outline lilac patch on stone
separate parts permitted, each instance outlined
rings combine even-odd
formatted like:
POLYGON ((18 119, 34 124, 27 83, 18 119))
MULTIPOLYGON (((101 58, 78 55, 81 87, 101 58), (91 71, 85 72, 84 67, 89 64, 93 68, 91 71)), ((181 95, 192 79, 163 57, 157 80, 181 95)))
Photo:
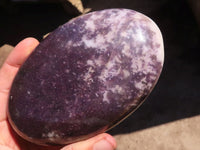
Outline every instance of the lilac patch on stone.
POLYGON ((163 66, 164 56, 162 36, 158 28, 152 20, 138 12, 132 10, 122 9, 109 9, 107 10, 93 12, 76 18, 61 26, 44 39, 30 56, 20 69, 14 81, 11 89, 8 110, 9 120, 15 131, 25 139, 38 144, 67 144, 86 139, 106 131, 116 124, 132 112, 141 104, 151 91, 155 85, 160 75, 163 66))

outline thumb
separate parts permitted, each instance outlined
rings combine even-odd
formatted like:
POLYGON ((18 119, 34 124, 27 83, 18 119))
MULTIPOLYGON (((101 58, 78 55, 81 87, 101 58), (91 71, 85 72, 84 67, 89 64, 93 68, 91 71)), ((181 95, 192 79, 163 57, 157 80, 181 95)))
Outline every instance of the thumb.
POLYGON ((116 142, 114 138, 110 135, 106 133, 103 133, 87 140, 79 142, 63 147, 61 150, 114 150, 116 147, 116 142))

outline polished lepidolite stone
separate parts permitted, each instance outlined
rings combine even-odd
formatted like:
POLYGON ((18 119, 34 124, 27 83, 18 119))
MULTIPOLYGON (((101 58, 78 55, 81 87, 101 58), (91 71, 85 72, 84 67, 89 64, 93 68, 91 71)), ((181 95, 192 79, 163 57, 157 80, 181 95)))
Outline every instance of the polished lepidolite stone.
POLYGON ((147 17, 142 14, 132 10, 122 9, 108 9, 87 14, 74 19, 61 26, 44 39, 21 67, 13 83, 10 93, 8 110, 9 120, 12 126, 17 133, 25 139, 38 144, 67 144, 86 139, 106 131, 125 118, 141 104, 154 87, 158 79, 162 69, 164 59, 163 44, 161 33, 155 23, 147 17))

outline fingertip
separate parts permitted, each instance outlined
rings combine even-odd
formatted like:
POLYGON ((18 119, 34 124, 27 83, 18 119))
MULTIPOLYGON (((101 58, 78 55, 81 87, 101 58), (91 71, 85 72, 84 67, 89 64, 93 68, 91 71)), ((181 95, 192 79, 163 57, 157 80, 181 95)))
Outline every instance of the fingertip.
POLYGON ((6 63, 12 66, 21 66, 22 63, 23 65, 23 63, 36 47, 39 43, 40 42, 36 39, 31 37, 27 37, 29 38, 26 38, 17 44, 11 53, 8 57, 6 61, 6 63))
POLYGON ((106 135, 105 136, 107 141, 115 148, 117 147, 117 144, 115 138, 109 134, 105 133, 106 135))
POLYGON ((62 150, 91 150, 100 149, 104 148, 102 149, 107 150, 113 149, 112 150, 116 149, 117 145, 115 139, 110 135, 106 133, 101 133, 103 134, 100 134, 87 140, 71 144, 66 146, 61 149, 62 150), (98 147, 100 146, 101 148, 98 147))
POLYGON ((26 50, 27 53, 31 53, 39 43, 40 42, 36 39, 32 37, 27 37, 29 38, 26 38, 17 44, 15 48, 15 49, 19 50, 17 49, 26 50))
POLYGON ((17 44, 18 45, 22 43, 31 44, 36 43, 34 44, 39 44, 39 41, 36 39, 32 37, 28 37, 24 39, 17 44))
POLYGON ((97 136, 99 136, 96 140, 92 150, 97 150, 95 149, 100 150, 112 150, 116 149, 117 145, 116 141, 114 137, 107 133, 103 133, 99 135, 97 136))

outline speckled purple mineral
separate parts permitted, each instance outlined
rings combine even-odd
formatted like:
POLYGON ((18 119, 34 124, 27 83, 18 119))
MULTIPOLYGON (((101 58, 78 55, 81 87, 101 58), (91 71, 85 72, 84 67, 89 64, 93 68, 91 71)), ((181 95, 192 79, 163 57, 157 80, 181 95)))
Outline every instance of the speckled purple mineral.
POLYGON ((26 61, 20 69, 13 83, 10 93, 8 110, 9 120, 12 126, 17 133, 25 139, 35 143, 44 145, 49 144, 68 144, 89 138, 98 134, 104 132, 116 124, 137 108, 144 100, 154 87, 158 79, 162 69, 164 58, 164 54, 162 36, 158 28, 152 20, 138 12, 132 10, 122 9, 110 9, 106 10, 94 12, 78 17, 59 27, 44 40, 39 45, 26 61))

